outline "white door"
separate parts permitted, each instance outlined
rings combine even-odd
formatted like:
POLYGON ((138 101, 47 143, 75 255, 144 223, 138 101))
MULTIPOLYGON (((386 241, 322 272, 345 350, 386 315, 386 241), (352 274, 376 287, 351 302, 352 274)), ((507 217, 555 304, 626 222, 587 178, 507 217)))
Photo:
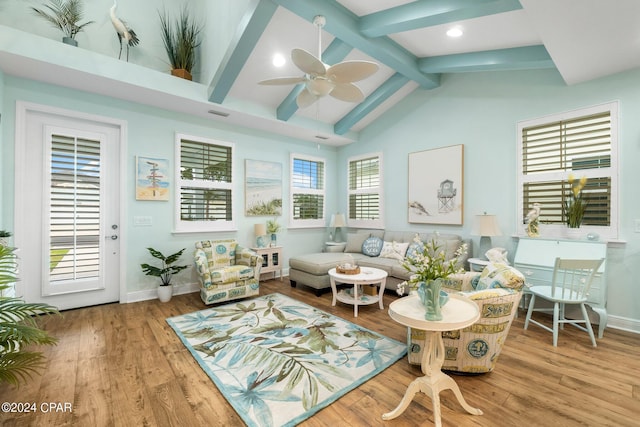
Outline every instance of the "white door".
POLYGON ((44 302, 62 309, 67 309, 120 301, 120 207, 120 130, 117 125, 44 111, 26 109, 22 127, 24 138, 16 138, 16 222, 15 243, 19 250, 20 280, 16 286, 16 294, 29 302, 44 302))

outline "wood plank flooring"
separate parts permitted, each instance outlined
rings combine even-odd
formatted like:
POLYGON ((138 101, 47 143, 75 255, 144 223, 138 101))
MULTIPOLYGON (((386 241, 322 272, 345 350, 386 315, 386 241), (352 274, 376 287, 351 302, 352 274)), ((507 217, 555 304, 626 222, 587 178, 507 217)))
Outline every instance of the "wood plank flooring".
MULTIPOLYGON (((196 293, 174 297, 171 302, 163 304, 156 300, 130 304, 113 304, 66 311, 62 317, 49 319, 45 327, 61 340, 57 346, 44 349, 48 368, 18 389, 0 384, 0 402, 36 403, 37 411, 33 413, 0 413, 0 426, 241 426, 243 422, 191 356, 164 320, 169 317, 206 308, 196 293), (65 404, 72 406, 70 411, 63 411, 65 404), (50 408, 49 402, 62 404, 50 408)), ((523 312, 513 324, 496 369, 491 374, 454 377, 468 403, 483 410, 484 415, 472 416, 463 411, 450 390, 441 393, 443 426, 640 426, 640 335, 608 328, 596 348, 592 348, 587 334, 569 326, 561 332, 557 349, 553 347, 551 334, 532 325, 528 331, 523 330, 523 312)), ((420 392, 401 417, 384 422, 380 415, 395 408, 410 382, 421 373, 419 367, 409 365, 405 358, 302 423, 302 427, 341 426, 433 426, 431 399, 420 392)), ((290 287, 288 281, 271 280, 262 283, 261 294, 280 292, 400 341, 406 340, 406 329, 392 321, 386 312, 374 306, 363 307, 354 319, 352 307, 341 303, 332 308, 330 292, 317 298, 310 289, 290 287)), ((385 308, 396 297, 385 294, 385 308)))

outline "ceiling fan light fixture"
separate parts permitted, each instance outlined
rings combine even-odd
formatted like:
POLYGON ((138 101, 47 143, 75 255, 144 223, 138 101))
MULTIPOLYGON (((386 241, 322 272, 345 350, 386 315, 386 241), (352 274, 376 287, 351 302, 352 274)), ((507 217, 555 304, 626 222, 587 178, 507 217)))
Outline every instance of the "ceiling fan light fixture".
POLYGON ((316 77, 306 83, 306 87, 309 92, 319 97, 325 96, 329 94, 335 88, 335 84, 327 79, 319 77, 316 77))

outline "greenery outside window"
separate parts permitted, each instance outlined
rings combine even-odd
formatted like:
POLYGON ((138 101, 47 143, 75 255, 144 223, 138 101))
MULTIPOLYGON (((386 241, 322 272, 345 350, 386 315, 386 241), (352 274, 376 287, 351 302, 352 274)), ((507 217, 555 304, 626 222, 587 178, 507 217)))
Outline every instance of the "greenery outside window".
POLYGON ((291 157, 290 192, 291 196, 291 214, 290 223, 292 227, 326 227, 325 214, 325 163, 324 159, 296 154, 292 154, 291 157))
MULTIPOLYGON (((584 177, 588 180, 581 194, 588 204, 581 227, 585 234, 592 232, 605 239, 618 239, 617 179, 618 149, 617 137, 618 103, 614 102, 519 123, 518 128, 519 141, 518 154, 519 169, 518 216, 522 222, 534 203, 541 204, 541 222, 549 235, 561 236, 567 222, 565 207, 571 192, 571 185, 567 182, 570 174, 577 180, 584 177)), ((524 232, 524 225, 519 232, 524 232)))
POLYGON ((233 189, 233 155, 234 145, 230 143, 177 134, 176 139, 176 232, 218 231, 235 230, 233 203, 234 194, 233 189))
POLYGON ((383 171, 382 164, 382 153, 374 153, 361 156, 353 157, 348 160, 348 223, 350 227, 369 228, 384 228, 383 214, 382 175, 383 171))

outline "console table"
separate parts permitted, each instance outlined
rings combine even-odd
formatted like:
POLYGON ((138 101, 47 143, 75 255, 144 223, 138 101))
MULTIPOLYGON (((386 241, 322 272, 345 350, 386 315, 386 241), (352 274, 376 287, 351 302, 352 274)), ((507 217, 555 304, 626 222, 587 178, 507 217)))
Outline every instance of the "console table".
POLYGON ((605 270, 607 246, 606 242, 599 242, 583 240, 566 240, 520 237, 514 259, 514 267, 524 274, 527 286, 543 285, 550 285, 556 257, 579 259, 597 259, 604 258, 605 260, 594 278, 589 294, 587 303, 599 317, 598 338, 602 338, 607 321, 606 305, 607 301, 607 286, 605 270))
POLYGON ((392 411, 382 415, 383 420, 388 420, 398 417, 408 407, 416 393, 423 392, 432 398, 433 406, 434 422, 436 427, 441 427, 441 413, 439 393, 443 390, 448 389, 452 390, 458 401, 467 412, 474 415, 482 415, 483 413, 480 409, 472 407, 466 402, 453 378, 445 374, 441 370, 445 355, 444 343, 441 332, 462 329, 475 323, 480 317, 479 309, 476 303, 467 298, 450 293, 449 301, 442 308, 443 319, 439 321, 427 321, 424 317, 426 311, 417 294, 401 298, 391 303, 389 307, 389 315, 395 321, 405 326, 425 331, 425 345, 420 366, 425 375, 414 380, 408 387, 399 405, 392 411))

